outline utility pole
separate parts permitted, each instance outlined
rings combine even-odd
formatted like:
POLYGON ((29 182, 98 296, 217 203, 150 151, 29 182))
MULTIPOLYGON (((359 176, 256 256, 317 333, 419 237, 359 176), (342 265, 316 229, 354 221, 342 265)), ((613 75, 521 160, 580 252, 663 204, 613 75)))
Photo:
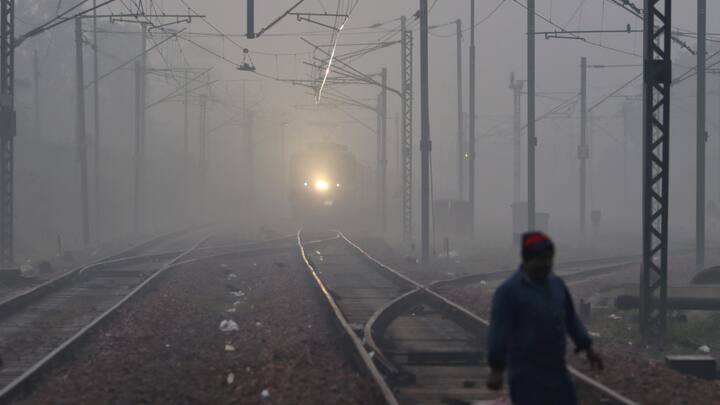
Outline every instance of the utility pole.
POLYGON ((581 242, 583 242, 586 234, 587 202, 587 165, 589 157, 589 148, 587 142, 587 62, 586 57, 581 57, 581 86, 580 95, 581 101, 580 143, 578 147, 578 158, 580 162, 579 170, 580 190, 579 202, 580 206, 579 210, 580 232, 581 242))
POLYGON ((247 197, 246 204, 248 216, 248 222, 251 222, 253 218, 254 178, 253 174, 254 168, 254 150, 253 127, 254 123, 252 111, 247 109, 247 100, 246 82, 243 82, 242 93, 243 93, 242 106, 244 127, 246 134, 246 162, 247 166, 246 170, 247 192, 247 197))
MULTIPOLYGON (((184 179, 184 185, 185 190, 190 190, 191 177, 189 149, 189 94, 188 69, 184 69, 184 76, 183 107, 183 152, 181 168, 184 179)), ((192 202, 187 199, 184 203, 182 208, 185 213, 189 213, 192 208, 192 202)))
POLYGON ((206 190, 206 149, 207 125, 207 96, 203 93, 200 97, 199 137, 199 174, 198 172, 199 190, 198 197, 200 206, 199 207, 199 220, 204 222, 205 209, 204 211, 205 203, 204 198, 206 190))
POLYGON ((644 52, 643 75, 643 219, 642 271, 639 294, 642 298, 640 308, 640 331, 646 340, 656 340, 662 343, 665 335, 667 316, 667 284, 669 176, 670 108, 671 74, 671 36, 667 35, 671 30, 671 10, 672 0, 644 0, 643 38, 644 52))
POLYGON ((623 122, 623 162, 622 169, 624 204, 625 205, 624 216, 629 224, 633 217, 635 217, 630 210, 628 186, 629 168, 628 162, 629 158, 629 142, 630 130, 629 132, 630 124, 630 109, 633 104, 629 101, 625 101, 621 107, 621 110, 623 122))
POLYGON ((468 169, 469 173, 468 196, 470 204, 470 235, 474 239, 475 229, 475 155, 476 150, 475 141, 475 122, 476 112, 475 97, 476 93, 475 70, 475 59, 476 55, 475 42, 475 0, 471 0, 470 46, 469 65, 469 122, 468 145, 468 169))
MULTIPOLYGON (((513 91, 513 234, 520 229, 516 212, 521 199, 521 140, 522 133, 521 114, 521 99, 523 84, 522 80, 515 80, 515 75, 511 72, 510 87, 513 91)), ((514 234, 513 241, 517 242, 514 234)))
POLYGON ((706 0, 697 0, 697 28, 698 32, 697 43, 697 109, 697 121, 696 192, 696 271, 703 271, 705 267, 705 214, 706 194, 705 189, 706 153, 705 149, 707 140, 706 123, 706 31, 707 9, 706 0))
POLYGON ((387 186, 387 68, 382 68, 381 73, 381 83, 382 85, 379 97, 378 116, 379 121, 378 132, 378 136, 379 140, 378 145, 378 185, 379 189, 378 192, 380 216, 380 222, 382 230, 384 231, 386 222, 387 186))
POLYGON ((14 138, 16 134, 16 116, 14 104, 14 0, 0 0, 0 138, 0 259, 0 264, 4 271, 13 272, 17 267, 14 262, 13 246, 14 188, 14 138))
POLYGON ((99 51, 97 23, 97 0, 93 0, 93 42, 94 46, 93 59, 93 88, 94 140, 93 144, 94 166, 94 212, 95 238, 98 243, 101 239, 101 198, 101 185, 100 156, 100 129, 99 106, 99 51))
POLYGON ((188 88, 189 84, 188 77, 188 69, 184 69, 184 92, 183 105, 184 109, 183 122, 183 158, 184 160, 183 165, 185 170, 187 169, 189 158, 189 98, 189 93, 188 88))
POLYGON ((35 49, 33 56, 33 65, 34 87, 34 104, 35 126, 35 134, 38 139, 42 137, 42 125, 41 121, 40 98, 40 89, 39 85, 40 81, 40 71, 38 51, 35 49))
POLYGON ((413 34, 412 30, 408 30, 406 24, 406 16, 401 16, 401 34, 402 32, 401 44, 402 108, 402 169, 402 206, 403 240, 409 243, 412 239, 412 199, 413 195, 412 190, 413 182, 412 145, 413 123, 413 34))
POLYGON ((83 46, 82 39, 82 19, 76 16, 75 22, 76 64, 76 136, 77 152, 80 165, 81 199, 81 204, 82 238, 84 247, 89 246, 90 242, 89 207, 87 161, 87 148, 85 114, 84 77, 83 46))
POLYGON ((137 235, 140 231, 140 226, 142 206, 142 180, 144 161, 143 129, 144 113, 143 74, 142 62, 135 62, 135 128, 134 151, 134 231, 137 235))
POLYGON ((527 219, 527 226, 528 230, 534 230, 536 226, 535 221, 535 148, 537 141, 535 134, 535 0, 527 0, 527 90, 528 96, 527 105, 527 141, 528 139, 527 150, 528 155, 527 162, 527 206, 528 210, 527 219))
POLYGON ((458 200, 464 200, 465 182, 463 166, 464 157, 463 136, 464 129, 463 126, 463 107, 462 74, 462 26, 461 19, 457 19, 456 22, 457 54, 457 71, 456 75, 457 79, 457 129, 458 133, 457 146, 457 153, 456 157, 457 161, 458 187, 458 200))
POLYGON ((429 107, 429 86, 428 45, 428 0, 420 0, 420 47, 421 69, 421 138, 420 142, 421 160, 421 258, 423 263, 427 263, 429 259, 430 217, 430 157, 431 149, 430 130, 429 107))
POLYGON ((136 102, 135 155, 134 176, 135 180, 134 207, 134 230, 136 234, 141 232, 141 225, 144 215, 145 168, 145 143, 146 121, 146 71, 147 67, 146 42, 146 23, 141 23, 141 46, 142 56, 136 64, 136 102))

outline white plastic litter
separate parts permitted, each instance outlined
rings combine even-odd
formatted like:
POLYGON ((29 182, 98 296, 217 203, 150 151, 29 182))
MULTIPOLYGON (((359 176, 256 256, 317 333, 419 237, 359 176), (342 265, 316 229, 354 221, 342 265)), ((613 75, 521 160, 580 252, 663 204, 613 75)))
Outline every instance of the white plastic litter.
POLYGON ((234 291, 230 293, 232 295, 236 297, 242 297, 246 294, 239 290, 238 291, 234 291))
POLYGON ((615 320, 619 320, 623 318, 622 317, 615 314, 610 314, 608 317, 611 319, 615 320))
POLYGON ((235 377, 234 372, 233 374, 232 372, 228 374, 226 380, 228 385, 230 385, 234 383, 235 377))
POLYGON ((219 266, 222 268, 227 268, 228 266, 227 264, 223 263, 219 266))
POLYGON ((231 280, 237 278, 237 275, 233 273, 229 273, 228 276, 228 280, 231 280))
POLYGON ((315 250, 315 252, 319 257, 321 254, 322 253, 318 250, 315 250))
POLYGON ((234 346, 230 344, 226 344, 225 347, 225 351, 230 352, 234 352, 236 350, 234 346))
POLYGON ((264 389, 261 393, 261 397, 263 400, 268 399, 270 398, 270 394, 268 389, 264 389))
POLYGON ((448 252, 448 255, 450 259, 455 259, 459 257, 459 253, 457 251, 453 250, 452 250, 448 252))
POLYGON ((236 307, 243 304, 242 303, 241 301, 235 301, 232 305, 234 307, 236 307))
POLYGON ((232 313, 236 312, 236 308, 232 307, 234 308, 229 308, 225 310, 227 311, 225 312, 232 313))
POLYGON ((486 286, 487 284, 487 282, 485 280, 481 280, 480 283, 481 286, 486 286))
POLYGON ((25 275, 33 273, 34 269, 33 266, 29 263, 22 263, 24 264, 20 265, 20 269, 22 274, 25 275))
POLYGON ((224 332, 239 331, 239 327, 235 321, 231 320, 222 320, 219 327, 220 331, 224 332))
POLYGON ((256 327, 261 327, 262 325, 262 323, 258 321, 255 323, 256 327))
POLYGON ((600 336, 600 334, 596 332, 591 332, 593 331, 589 332, 589 335, 592 337, 599 338, 600 336))
POLYGON ((711 350, 710 347, 706 345, 703 345, 699 347, 698 350, 699 351, 703 353, 710 353, 711 350))

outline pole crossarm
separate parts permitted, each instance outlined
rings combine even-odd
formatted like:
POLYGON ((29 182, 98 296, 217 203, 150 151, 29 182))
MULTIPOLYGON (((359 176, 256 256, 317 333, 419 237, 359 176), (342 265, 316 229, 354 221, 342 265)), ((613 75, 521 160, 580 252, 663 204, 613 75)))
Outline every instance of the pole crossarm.
POLYGON ((274 20, 267 26, 256 33, 248 33, 249 39, 256 38, 260 37, 263 34, 287 16, 291 14, 296 8, 302 4, 306 0, 299 0, 285 12, 274 20))

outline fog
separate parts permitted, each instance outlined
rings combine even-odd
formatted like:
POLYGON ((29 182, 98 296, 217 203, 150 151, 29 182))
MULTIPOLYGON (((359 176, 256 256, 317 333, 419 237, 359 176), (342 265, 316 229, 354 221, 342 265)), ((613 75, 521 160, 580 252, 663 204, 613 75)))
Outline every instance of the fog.
MULTIPOLYGON (((147 109, 145 195, 139 230, 134 229, 134 62, 102 79, 100 83, 99 206, 95 202, 93 158, 90 165, 92 244, 127 239, 204 223, 236 223, 251 227, 290 222, 287 187, 288 157, 310 141, 329 140, 348 146, 362 164, 373 169, 376 162, 376 113, 359 107, 315 105, 316 92, 292 81, 313 79, 312 57, 324 57, 300 38, 327 48, 333 39, 330 29, 288 16, 254 41, 244 38, 246 17, 243 1, 160 0, 151 8, 170 14, 201 14, 207 17, 164 27, 182 33, 148 52, 147 106, 182 88, 183 68, 210 69, 189 87, 189 160, 183 153, 183 93, 147 109), (207 102, 204 175, 201 169, 200 106, 204 96, 207 102), (238 64, 253 61, 255 73, 237 70, 238 64)), ((16 241, 19 258, 53 253, 58 234, 71 249, 82 246, 79 170, 76 139, 75 40, 71 21, 24 42, 16 51, 16 106, 18 113, 18 135, 16 139, 16 241), (34 85, 40 89, 40 122, 36 120, 34 85), (40 62, 39 82, 33 78, 33 56, 36 51, 40 62)), ((482 246, 507 245, 511 239, 513 185, 512 170, 512 91, 509 87, 510 72, 523 81, 526 75, 525 1, 477 1, 477 59, 476 242, 482 246)), ((592 110, 589 127, 591 157, 588 209, 603 211, 596 237, 606 241, 618 238, 639 249, 642 151, 641 78, 592 110)), ((641 72, 642 38, 640 33, 582 34, 586 41, 537 36, 537 117, 576 95, 580 87, 580 57, 587 57, 589 65, 629 65, 616 68, 588 69, 588 105, 594 105, 641 72)), ((469 1, 430 1, 430 112, 434 199, 457 199, 457 118, 455 18, 462 18, 463 29, 469 27, 469 1)), ((578 234, 578 148, 580 125, 578 101, 537 123, 537 211, 550 214, 549 230, 562 244, 575 245, 578 234)), ((418 1, 359 0, 338 39, 338 56, 380 41, 397 41, 400 16, 407 16, 414 32, 414 237, 419 235, 419 177, 420 91, 419 37, 414 19, 418 1)), ((695 210, 695 77, 672 87, 670 229, 673 242, 693 241, 695 210)), ((639 19, 607 1, 538 0, 537 12, 567 30, 624 30, 628 24, 635 30, 642 29, 639 19)), ((711 243, 720 239, 720 122, 720 75, 708 74, 708 129, 707 158, 708 238, 711 243)), ((99 74, 104 75, 140 53, 140 36, 137 22, 99 20, 99 74)), ((391 239, 401 238, 399 154, 395 116, 400 112, 400 99, 391 92, 388 96, 388 218, 384 233, 391 239)), ((389 88, 400 89, 400 46, 394 44, 346 62, 368 75, 387 67, 389 88)), ((56 14, 57 1, 17 2, 16 36, 34 28, 56 14)), ((338 91, 373 107, 379 90, 376 86, 329 84, 328 92, 338 91)), ((290 0, 257 3, 256 28, 265 27, 291 6, 290 0)), ((695 5, 676 1, 672 25, 682 32, 695 32, 695 5)), ((85 84, 92 82, 92 20, 84 20, 84 58, 85 84)), ((673 45, 674 78, 693 68, 696 59, 686 49, 673 45)), ((468 32, 463 33, 463 110, 468 112, 468 32)), ((335 2, 307 0, 298 12, 335 12, 335 2)), ((87 137, 94 140, 92 90, 85 91, 87 137)), ((708 33, 720 33, 720 6, 709 4, 708 33)), ((168 32, 150 30, 148 48, 168 38, 168 32)), ((99 14, 128 12, 119 1, 102 9, 99 14)), ((708 56, 717 51, 717 34, 709 37, 708 56)), ((537 32, 557 29, 538 17, 537 32)), ((523 132, 523 201, 525 193, 525 136, 523 132)), ((523 94, 522 121, 526 123, 526 99, 523 94)), ((683 37, 693 49, 696 39, 683 37)), ((378 224, 375 217, 364 224, 378 224)))

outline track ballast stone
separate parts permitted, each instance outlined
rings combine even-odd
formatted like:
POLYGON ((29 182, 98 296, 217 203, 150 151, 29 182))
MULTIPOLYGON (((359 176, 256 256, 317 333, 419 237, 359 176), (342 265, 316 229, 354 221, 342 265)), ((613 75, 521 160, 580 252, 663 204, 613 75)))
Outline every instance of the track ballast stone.
POLYGON ((30 395, 15 402, 26 404, 285 404, 370 404, 383 402, 370 378, 359 371, 319 292, 294 252, 288 255, 259 257, 239 260, 213 260, 176 269, 122 308, 103 326, 92 334, 73 360, 52 371, 38 384, 30 395), (233 320, 240 330, 223 333, 218 327, 223 320, 233 320))

